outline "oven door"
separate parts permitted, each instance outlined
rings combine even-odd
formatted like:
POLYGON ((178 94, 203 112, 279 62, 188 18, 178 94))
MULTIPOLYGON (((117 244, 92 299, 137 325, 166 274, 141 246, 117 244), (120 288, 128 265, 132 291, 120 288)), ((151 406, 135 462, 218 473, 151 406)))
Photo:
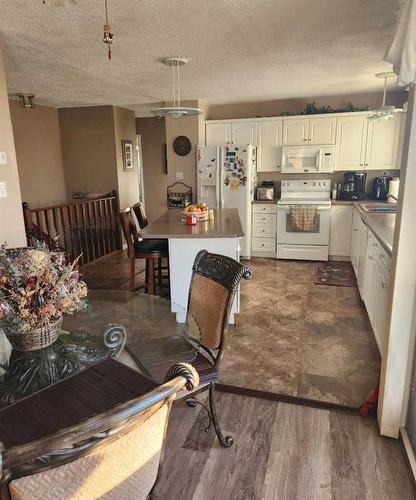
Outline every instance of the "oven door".
POLYGON ((304 206, 317 208, 317 223, 315 228, 311 230, 307 230, 303 231, 298 229, 294 230, 291 225, 290 216, 290 207, 300 207, 305 205, 301 204, 295 204, 287 205, 279 204, 278 209, 278 244, 307 245, 320 245, 327 246, 329 243, 329 237, 331 206, 329 205, 314 205, 310 204, 304 206))

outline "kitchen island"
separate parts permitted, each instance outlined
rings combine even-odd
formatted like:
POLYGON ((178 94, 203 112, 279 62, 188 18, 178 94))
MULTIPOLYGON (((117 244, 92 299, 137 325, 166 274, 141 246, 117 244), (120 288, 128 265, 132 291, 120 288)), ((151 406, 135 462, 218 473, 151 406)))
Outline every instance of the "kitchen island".
MULTIPOLYGON (((141 231, 141 237, 145 239, 168 239, 171 311, 175 313, 177 322, 181 323, 185 322, 187 307, 189 287, 194 259, 198 252, 203 249, 239 260, 239 239, 244 235, 237 209, 228 209, 214 210, 214 219, 199 222, 195 225, 188 225, 183 222, 181 210, 173 209, 168 211, 141 231)), ((231 312, 229 322, 234 324, 234 315, 240 311, 240 299, 238 290, 231 312)))

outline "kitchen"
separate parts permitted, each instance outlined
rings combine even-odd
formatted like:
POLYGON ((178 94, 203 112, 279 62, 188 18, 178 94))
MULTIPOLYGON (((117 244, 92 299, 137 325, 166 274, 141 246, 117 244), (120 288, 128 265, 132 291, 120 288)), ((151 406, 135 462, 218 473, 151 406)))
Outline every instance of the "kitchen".
MULTIPOLYGON (((340 318, 353 317, 354 328, 346 327, 315 344, 313 356, 328 356, 327 363, 332 364, 332 386, 328 390, 325 371, 313 365, 314 387, 305 391, 293 388, 293 384, 275 383, 276 389, 265 391, 358 408, 377 383, 383 349, 388 288, 400 170, 400 160, 406 111, 395 112, 387 119, 374 119, 375 111, 357 111, 274 117, 206 120, 206 146, 197 148, 198 200, 211 206, 238 206, 245 236, 241 244, 241 257, 251 259, 251 265, 261 264, 261 279, 265 280, 279 269, 277 276, 293 273, 292 286, 304 282, 303 275, 309 273, 310 281, 302 292, 305 297, 325 288, 327 293, 321 301, 330 300, 337 295, 342 305, 338 304, 340 318), (346 273, 355 281, 350 289, 317 282, 318 267, 322 262, 330 265, 323 269, 330 276, 346 273), (350 367, 345 367, 348 383, 342 380, 340 367, 345 362, 350 367), (353 397, 347 396, 351 385, 362 385, 353 397), (342 353, 334 353, 347 333, 349 345, 341 345, 342 353), (230 188, 227 172, 234 176, 239 181, 230 188), (228 158, 234 154, 238 157, 235 163, 228 158), (217 170, 223 161, 225 171, 217 170), (221 184, 215 181, 221 175, 221 184)), ((300 362, 299 374, 291 377, 300 379, 309 369, 309 361, 303 366, 304 353, 293 356, 293 340, 282 349, 280 344, 270 365, 279 364, 278 358, 300 362)), ((230 363, 230 372, 225 361, 224 384, 243 385, 262 391, 270 385, 242 380, 231 375, 231 366, 236 369, 236 363, 230 363)), ((281 280, 275 280, 274 310, 290 306, 290 292, 281 298, 281 280)), ((316 325, 309 322, 303 333, 309 337, 316 325)), ((302 332, 298 316, 291 326, 302 332)), ((244 295, 252 297, 253 279, 244 295)), ((337 320, 322 316, 328 327, 337 320)), ((273 328, 269 323, 267 335, 275 335, 273 328)), ((239 337, 232 333, 234 342, 239 337)), ((302 335, 296 341, 303 343, 302 335)), ((263 294, 260 286, 256 293, 263 294)), ((264 297, 266 303, 271 297, 264 297)))

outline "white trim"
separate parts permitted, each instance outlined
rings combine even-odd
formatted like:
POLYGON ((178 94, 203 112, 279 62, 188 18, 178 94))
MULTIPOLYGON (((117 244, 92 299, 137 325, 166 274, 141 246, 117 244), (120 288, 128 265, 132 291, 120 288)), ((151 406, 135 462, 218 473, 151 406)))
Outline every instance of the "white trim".
POLYGON ((239 122, 250 122, 254 121, 259 122, 267 121, 284 120, 295 120, 328 117, 332 117, 337 118, 337 117, 360 116, 364 116, 372 114, 372 110, 367 111, 348 112, 330 113, 317 114, 295 115, 285 115, 266 117, 238 118, 217 119, 213 120, 206 120, 205 123, 207 124, 239 122))
POLYGON ((409 95, 409 107, 407 115, 403 148, 401 181, 394 237, 385 335, 382 351, 386 353, 382 360, 380 389, 378 411, 378 420, 381 434, 396 438, 398 437, 400 428, 404 426, 409 398, 410 382, 412 368, 416 326, 416 262, 414 258, 416 249, 414 233, 414 222, 416 218, 416 202, 414 194, 414 187, 416 183, 416 171, 414 167, 416 162, 416 112, 415 87, 412 86, 409 95))
POLYGON ((412 473, 415 480, 416 480, 416 456, 414 452, 413 448, 409 439, 408 433, 406 429, 407 428, 401 427, 400 432, 400 433, 403 443, 407 457, 409 461, 412 473))

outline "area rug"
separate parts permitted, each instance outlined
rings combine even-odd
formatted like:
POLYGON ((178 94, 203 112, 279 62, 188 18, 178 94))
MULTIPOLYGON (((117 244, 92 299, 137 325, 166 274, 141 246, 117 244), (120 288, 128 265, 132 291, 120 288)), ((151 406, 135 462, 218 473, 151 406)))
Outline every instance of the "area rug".
POLYGON ((315 284, 350 287, 356 287, 357 285, 355 275, 352 266, 350 262, 345 262, 331 261, 333 262, 318 263, 316 264, 315 277, 315 284))

